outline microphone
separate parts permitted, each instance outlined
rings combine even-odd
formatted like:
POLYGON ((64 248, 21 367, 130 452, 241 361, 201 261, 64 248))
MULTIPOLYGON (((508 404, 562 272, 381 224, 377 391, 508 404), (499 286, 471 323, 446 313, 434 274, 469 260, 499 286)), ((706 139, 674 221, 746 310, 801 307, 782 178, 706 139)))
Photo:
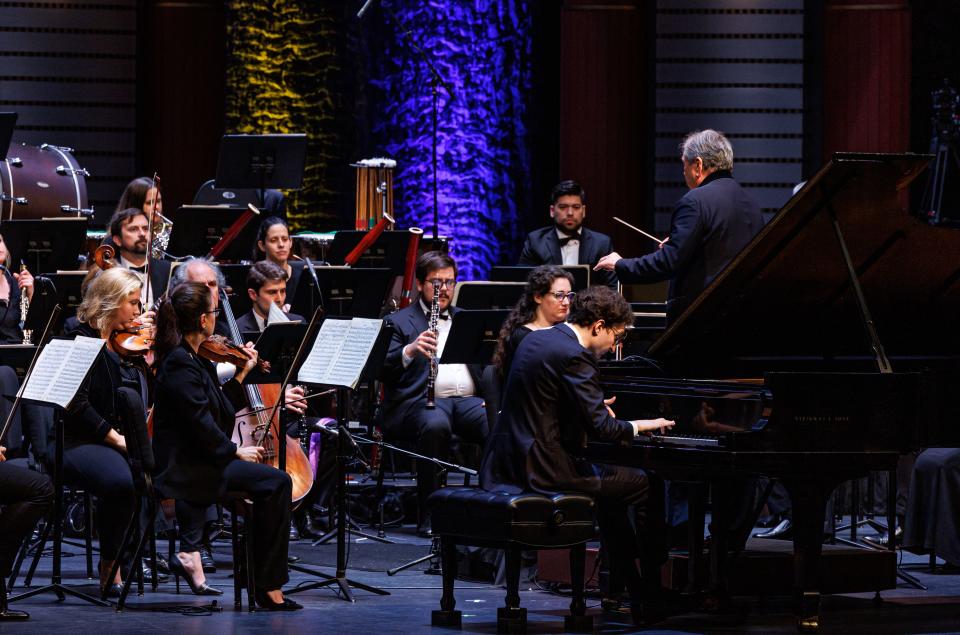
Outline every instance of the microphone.
POLYGON ((362 18, 374 2, 374 0, 366 0, 356 15, 358 19, 362 18))

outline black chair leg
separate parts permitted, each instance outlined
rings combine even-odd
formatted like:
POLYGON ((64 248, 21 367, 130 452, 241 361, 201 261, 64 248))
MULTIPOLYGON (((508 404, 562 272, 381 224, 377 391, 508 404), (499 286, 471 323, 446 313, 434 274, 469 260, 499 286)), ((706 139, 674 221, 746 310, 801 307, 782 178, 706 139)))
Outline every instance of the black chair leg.
POLYGON ((238 532, 238 526, 236 508, 233 508, 231 515, 231 536, 233 560, 234 594, 234 609, 239 612, 242 608, 242 582, 241 577, 246 575, 246 571, 242 571, 242 566, 240 556, 240 538, 238 532))
POLYGON ((246 574, 248 605, 248 609, 251 613, 256 610, 255 597, 254 599, 256 584, 253 565, 253 558, 255 551, 255 547, 253 525, 253 505, 245 501, 243 503, 245 517, 244 520, 244 530, 245 546, 244 553, 247 571, 246 574))
POLYGON ((440 603, 441 609, 432 611, 432 625, 451 628, 462 628, 462 616, 461 611, 455 609, 454 584, 457 571, 457 554, 455 541, 447 537, 442 537, 441 542, 442 580, 442 595, 440 603))
POLYGON ((572 591, 572 599, 570 607, 570 615, 564 617, 564 628, 565 632, 588 633, 593 632, 594 617, 586 615, 585 593, 584 595, 585 575, 586 545, 581 544, 570 548, 569 556, 572 591))
POLYGON ((506 576, 507 592, 505 600, 505 607, 499 608, 497 615, 497 632, 502 633, 525 633, 527 624, 526 608, 520 608, 519 586, 520 564, 520 546, 510 543, 505 549, 506 576))

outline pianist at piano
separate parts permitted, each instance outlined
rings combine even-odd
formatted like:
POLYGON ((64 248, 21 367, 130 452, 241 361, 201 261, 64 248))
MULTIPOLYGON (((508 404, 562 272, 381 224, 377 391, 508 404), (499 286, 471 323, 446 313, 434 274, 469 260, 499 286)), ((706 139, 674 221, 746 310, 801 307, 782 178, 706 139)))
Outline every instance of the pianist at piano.
POLYGON ((591 438, 618 443, 630 443, 636 435, 673 426, 673 422, 662 419, 628 421, 617 419, 603 398, 596 358, 612 350, 633 320, 630 306, 622 296, 606 287, 590 287, 575 297, 567 323, 531 333, 524 338, 515 354, 503 397, 503 406, 486 447, 480 473, 481 487, 489 491, 516 493, 527 491, 541 492, 578 491, 593 495, 597 500, 601 540, 609 555, 611 589, 627 586, 634 622, 652 621, 653 612, 665 608, 658 574, 666 556, 662 482, 638 468, 597 464, 576 460, 573 455, 591 438), (634 564, 639 557, 641 572, 634 564))
POLYGON ((733 148, 724 134, 708 129, 691 133, 681 143, 681 158, 685 183, 690 190, 677 202, 672 217, 669 238, 658 250, 638 258, 623 258, 616 252, 604 256, 593 269, 601 271, 615 271, 622 283, 646 283, 670 280, 667 302, 667 321, 672 321, 707 287, 714 278, 759 231, 764 224, 758 203, 733 177, 733 148))

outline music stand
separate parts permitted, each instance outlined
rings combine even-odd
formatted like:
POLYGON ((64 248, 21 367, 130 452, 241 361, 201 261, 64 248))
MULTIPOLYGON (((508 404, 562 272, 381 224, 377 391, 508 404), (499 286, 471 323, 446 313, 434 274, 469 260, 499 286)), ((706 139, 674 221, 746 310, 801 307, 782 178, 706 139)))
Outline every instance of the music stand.
MULTIPOLYGON (((29 367, 36 350, 36 345, 30 344, 5 344, 0 346, 0 352, 2 352, 3 365, 12 368, 18 377, 22 379, 29 367)), ((16 390, 13 394, 4 394, 0 396, 12 399, 16 398, 16 390)))
MULTIPOLYGON (((227 231, 232 224, 245 210, 238 208, 211 206, 191 206, 186 205, 179 208, 172 219, 174 223, 167 252, 175 256, 198 255, 208 254, 213 247, 227 231)), ((233 261, 250 260, 253 255, 258 224, 249 222, 238 235, 220 255, 220 259, 233 261)))
POLYGON ((0 230, 8 247, 9 253, 23 260, 33 274, 65 270, 77 270, 79 255, 85 244, 88 221, 84 216, 77 218, 63 218, 20 220, 9 220, 0 222, 0 230))
MULTIPOLYGON (((354 266, 358 268, 389 268, 394 276, 403 276, 404 272, 407 250, 411 234, 409 231, 384 231, 367 251, 362 255, 354 266)), ((327 259, 331 264, 340 265, 344 264, 346 256, 355 248, 368 231, 344 230, 338 232, 334 235, 327 259)))
POLYGON ((304 271, 297 289, 295 298, 291 301, 291 311, 301 315, 311 315, 321 296, 327 312, 331 314, 347 316, 373 318, 379 317, 383 302, 394 276, 389 268, 363 268, 359 269, 342 266, 315 266, 317 280, 320 285, 319 296, 312 277, 308 271, 304 271))
POLYGON ((255 346, 260 358, 269 361, 272 369, 266 375, 266 380, 258 383, 281 383, 292 362, 300 345, 307 333, 307 324, 303 322, 291 322, 281 323, 269 323, 263 332, 258 334, 255 346))
MULTIPOLYGON (((351 389, 341 386, 335 386, 337 390, 337 478, 336 497, 337 503, 336 528, 327 534, 335 533, 337 548, 336 574, 332 576, 298 565, 289 565, 292 569, 322 578, 323 580, 302 584, 287 592, 288 595, 308 590, 330 586, 339 587, 341 598, 354 603, 351 586, 379 595, 389 595, 389 591, 356 582, 347 578, 346 537, 348 532, 356 533, 348 527, 349 521, 346 512, 346 463, 352 456, 357 444, 349 432, 351 389)), ((378 379, 389 345, 391 337, 391 330, 385 327, 380 329, 376 340, 367 358, 360 376, 360 381, 372 382, 378 379)), ((316 544, 327 539, 326 536, 313 543, 316 544)), ((367 538, 376 539, 378 538, 363 534, 367 538)), ((344 319, 329 316, 327 319, 344 319)))
POLYGON ((492 358, 499 338, 499 332, 510 311, 502 308, 492 310, 461 310, 453 314, 450 332, 440 360, 441 364, 455 363, 462 364, 488 364, 492 358))
POLYGON ((457 283, 452 302, 455 307, 462 309, 512 309, 521 298, 525 287, 525 283, 515 282, 466 281, 457 283))
MULTIPOLYGON (((489 277, 491 281, 521 282, 526 282, 531 271, 537 268, 532 266, 493 266, 489 277)), ((577 292, 590 287, 590 274, 591 270, 589 265, 560 265, 560 268, 570 273, 573 277, 573 281, 572 290, 577 292)))
POLYGON ((215 187, 219 189, 232 188, 258 189, 260 193, 259 202, 263 208, 266 188, 295 190, 301 187, 305 163, 307 139, 305 134, 266 134, 262 135, 224 135, 221 141, 216 172, 215 187))
POLYGON ((0 112, 0 161, 7 159, 7 154, 16 122, 19 114, 15 112, 0 112))
POLYGON ((38 332, 37 326, 41 322, 33 322, 35 311, 40 315, 48 317, 58 303, 62 308, 58 321, 53 327, 58 330, 65 319, 74 316, 77 308, 82 301, 81 286, 88 272, 82 271, 60 271, 56 273, 46 274, 41 277, 48 281, 41 284, 35 284, 35 290, 28 317, 28 322, 34 326, 34 332, 38 332))

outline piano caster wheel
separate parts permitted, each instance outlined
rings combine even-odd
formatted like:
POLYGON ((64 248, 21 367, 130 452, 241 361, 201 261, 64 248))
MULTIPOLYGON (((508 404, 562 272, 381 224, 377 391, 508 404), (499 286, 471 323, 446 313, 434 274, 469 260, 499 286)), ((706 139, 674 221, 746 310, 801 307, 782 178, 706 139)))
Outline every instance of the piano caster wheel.
POLYGON ((819 631, 819 617, 816 615, 813 616, 797 618, 797 630, 801 633, 814 633, 819 631))

